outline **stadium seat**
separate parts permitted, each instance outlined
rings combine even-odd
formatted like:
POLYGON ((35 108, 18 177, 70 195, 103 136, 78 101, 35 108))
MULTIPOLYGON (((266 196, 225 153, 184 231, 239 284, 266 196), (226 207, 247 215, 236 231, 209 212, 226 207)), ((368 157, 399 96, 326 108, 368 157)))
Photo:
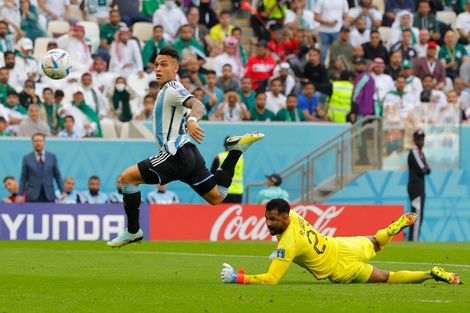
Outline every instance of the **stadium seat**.
POLYGON ((207 56, 206 61, 203 65, 203 67, 207 70, 214 70, 214 58, 212 57, 208 57, 207 56))
POLYGON ((82 25, 85 29, 85 36, 91 44, 91 54, 96 53, 100 45, 100 29, 98 23, 91 21, 81 21, 76 24, 82 25))
POLYGON ((390 38, 391 28, 391 27, 384 26, 380 26, 378 29, 378 30, 380 37, 381 40, 384 46, 386 46, 390 38))
POLYGON ((378 6, 377 7, 379 12, 383 15, 385 11, 385 0, 374 0, 372 1, 372 5, 378 6))
POLYGON ((454 30, 455 28, 457 16, 455 12, 451 11, 437 11, 436 16, 436 20, 442 22, 451 26, 454 30))
POLYGON ((137 38, 140 42, 142 47, 147 40, 148 40, 153 37, 153 29, 154 25, 152 23, 146 22, 137 22, 133 24, 132 31, 132 35, 137 38))
POLYGON ((62 35, 67 34, 70 28, 70 24, 68 22, 64 21, 54 20, 52 20, 48 22, 47 27, 47 32, 46 32, 48 37, 57 38, 61 36, 62 35))
POLYGON ((114 124, 111 120, 106 120, 100 122, 103 138, 110 139, 117 139, 118 137, 114 124))
POLYGON ((139 78, 138 74, 134 72, 134 74, 129 75, 127 79, 127 84, 136 92, 139 97, 143 98, 146 94, 148 90, 149 78, 148 74, 144 74, 144 78, 139 78))
POLYGON ((50 41, 54 40, 54 38, 46 37, 39 37, 35 39, 34 44, 33 57, 39 62, 41 62, 42 59, 47 50, 47 46, 50 41))
POLYGON ((85 20, 84 19, 83 11, 81 9, 80 11, 79 5, 73 4, 72 4, 68 7, 70 7, 70 15, 74 17, 76 17, 81 21, 85 20))

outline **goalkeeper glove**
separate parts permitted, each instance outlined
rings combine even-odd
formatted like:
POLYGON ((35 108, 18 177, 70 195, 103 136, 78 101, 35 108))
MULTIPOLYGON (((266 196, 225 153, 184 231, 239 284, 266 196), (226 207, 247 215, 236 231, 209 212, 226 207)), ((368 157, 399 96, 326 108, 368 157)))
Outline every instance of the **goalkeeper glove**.
POLYGON ((226 263, 223 263, 224 268, 222 269, 221 274, 221 278, 223 282, 228 283, 235 283, 244 284, 245 278, 245 272, 243 269, 239 269, 237 273, 236 274, 232 266, 226 263))

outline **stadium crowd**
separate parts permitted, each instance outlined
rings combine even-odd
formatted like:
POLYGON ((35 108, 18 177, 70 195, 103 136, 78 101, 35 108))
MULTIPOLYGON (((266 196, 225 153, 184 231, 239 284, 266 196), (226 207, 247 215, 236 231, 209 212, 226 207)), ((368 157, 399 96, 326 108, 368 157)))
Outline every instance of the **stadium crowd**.
POLYGON ((104 130, 112 128, 119 138, 124 123, 134 120, 151 120, 153 108, 159 89, 153 73, 153 61, 161 48, 170 45, 178 50, 180 55, 179 79, 186 88, 206 105, 205 120, 214 121, 355 122, 359 116, 379 115, 392 106, 406 119, 408 111, 425 103, 439 103, 439 111, 454 106, 464 122, 470 114, 470 64, 467 57, 470 52, 470 3, 433 0, 327 0, 300 0, 282 1, 260 0, 253 6, 248 2, 232 1, 232 10, 219 10, 212 0, 190 1, 159 0, 155 1, 123 0, 4 0, 0 5, 0 136, 31 136, 38 132, 63 138, 106 137, 104 130), (65 49, 70 54, 72 62, 71 74, 64 80, 53 80, 42 74, 41 61, 44 52, 55 48, 65 49), (250 12, 254 37, 237 24, 236 16, 243 16, 242 12, 250 12), (152 36, 146 40, 141 38, 143 25, 151 28, 152 36), (443 11, 455 13, 453 21, 439 15, 443 11), (243 45, 245 38, 250 38, 251 45, 243 45))

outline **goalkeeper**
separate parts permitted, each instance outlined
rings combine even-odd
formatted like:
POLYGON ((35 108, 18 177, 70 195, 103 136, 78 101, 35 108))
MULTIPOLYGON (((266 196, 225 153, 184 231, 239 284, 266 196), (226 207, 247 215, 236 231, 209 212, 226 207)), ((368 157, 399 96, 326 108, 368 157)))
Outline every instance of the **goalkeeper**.
POLYGON ((290 206, 288 202, 282 199, 275 199, 267 202, 265 215, 267 228, 272 236, 276 235, 278 242, 275 250, 271 255, 271 262, 268 272, 263 274, 249 275, 245 274, 244 270, 239 270, 237 274, 230 265, 225 263, 221 273, 222 281, 228 283, 251 284, 277 284, 293 262, 306 269, 317 279, 328 279, 332 282, 339 283, 419 283, 429 279, 433 279, 451 284, 461 284, 460 276, 455 273, 446 272, 443 268, 436 266, 429 271, 403 271, 393 272, 375 268, 367 262, 371 259, 391 241, 393 237, 415 222, 417 216, 413 213, 406 213, 386 228, 378 231, 375 236, 341 237, 331 237, 322 235, 297 213, 290 210, 290 206))

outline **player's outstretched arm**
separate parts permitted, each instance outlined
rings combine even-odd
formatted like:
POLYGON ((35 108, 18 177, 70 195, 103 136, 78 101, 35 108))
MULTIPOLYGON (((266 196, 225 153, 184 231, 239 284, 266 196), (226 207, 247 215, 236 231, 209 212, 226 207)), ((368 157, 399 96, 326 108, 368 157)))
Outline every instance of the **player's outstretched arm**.
POLYGON ((236 273, 232 266, 226 263, 223 264, 223 268, 221 272, 221 277, 222 281, 226 283, 249 284, 277 284, 290 266, 291 262, 288 262, 277 259, 274 259, 269 268, 268 272, 263 274, 250 275, 246 275, 244 269, 239 269, 236 273))
POLYGON ((204 137, 204 130, 199 126, 198 121, 203 117, 205 108, 203 103, 194 97, 192 97, 185 102, 185 107, 191 109, 191 113, 187 120, 188 124, 187 125, 189 133, 197 143, 201 144, 204 137))

